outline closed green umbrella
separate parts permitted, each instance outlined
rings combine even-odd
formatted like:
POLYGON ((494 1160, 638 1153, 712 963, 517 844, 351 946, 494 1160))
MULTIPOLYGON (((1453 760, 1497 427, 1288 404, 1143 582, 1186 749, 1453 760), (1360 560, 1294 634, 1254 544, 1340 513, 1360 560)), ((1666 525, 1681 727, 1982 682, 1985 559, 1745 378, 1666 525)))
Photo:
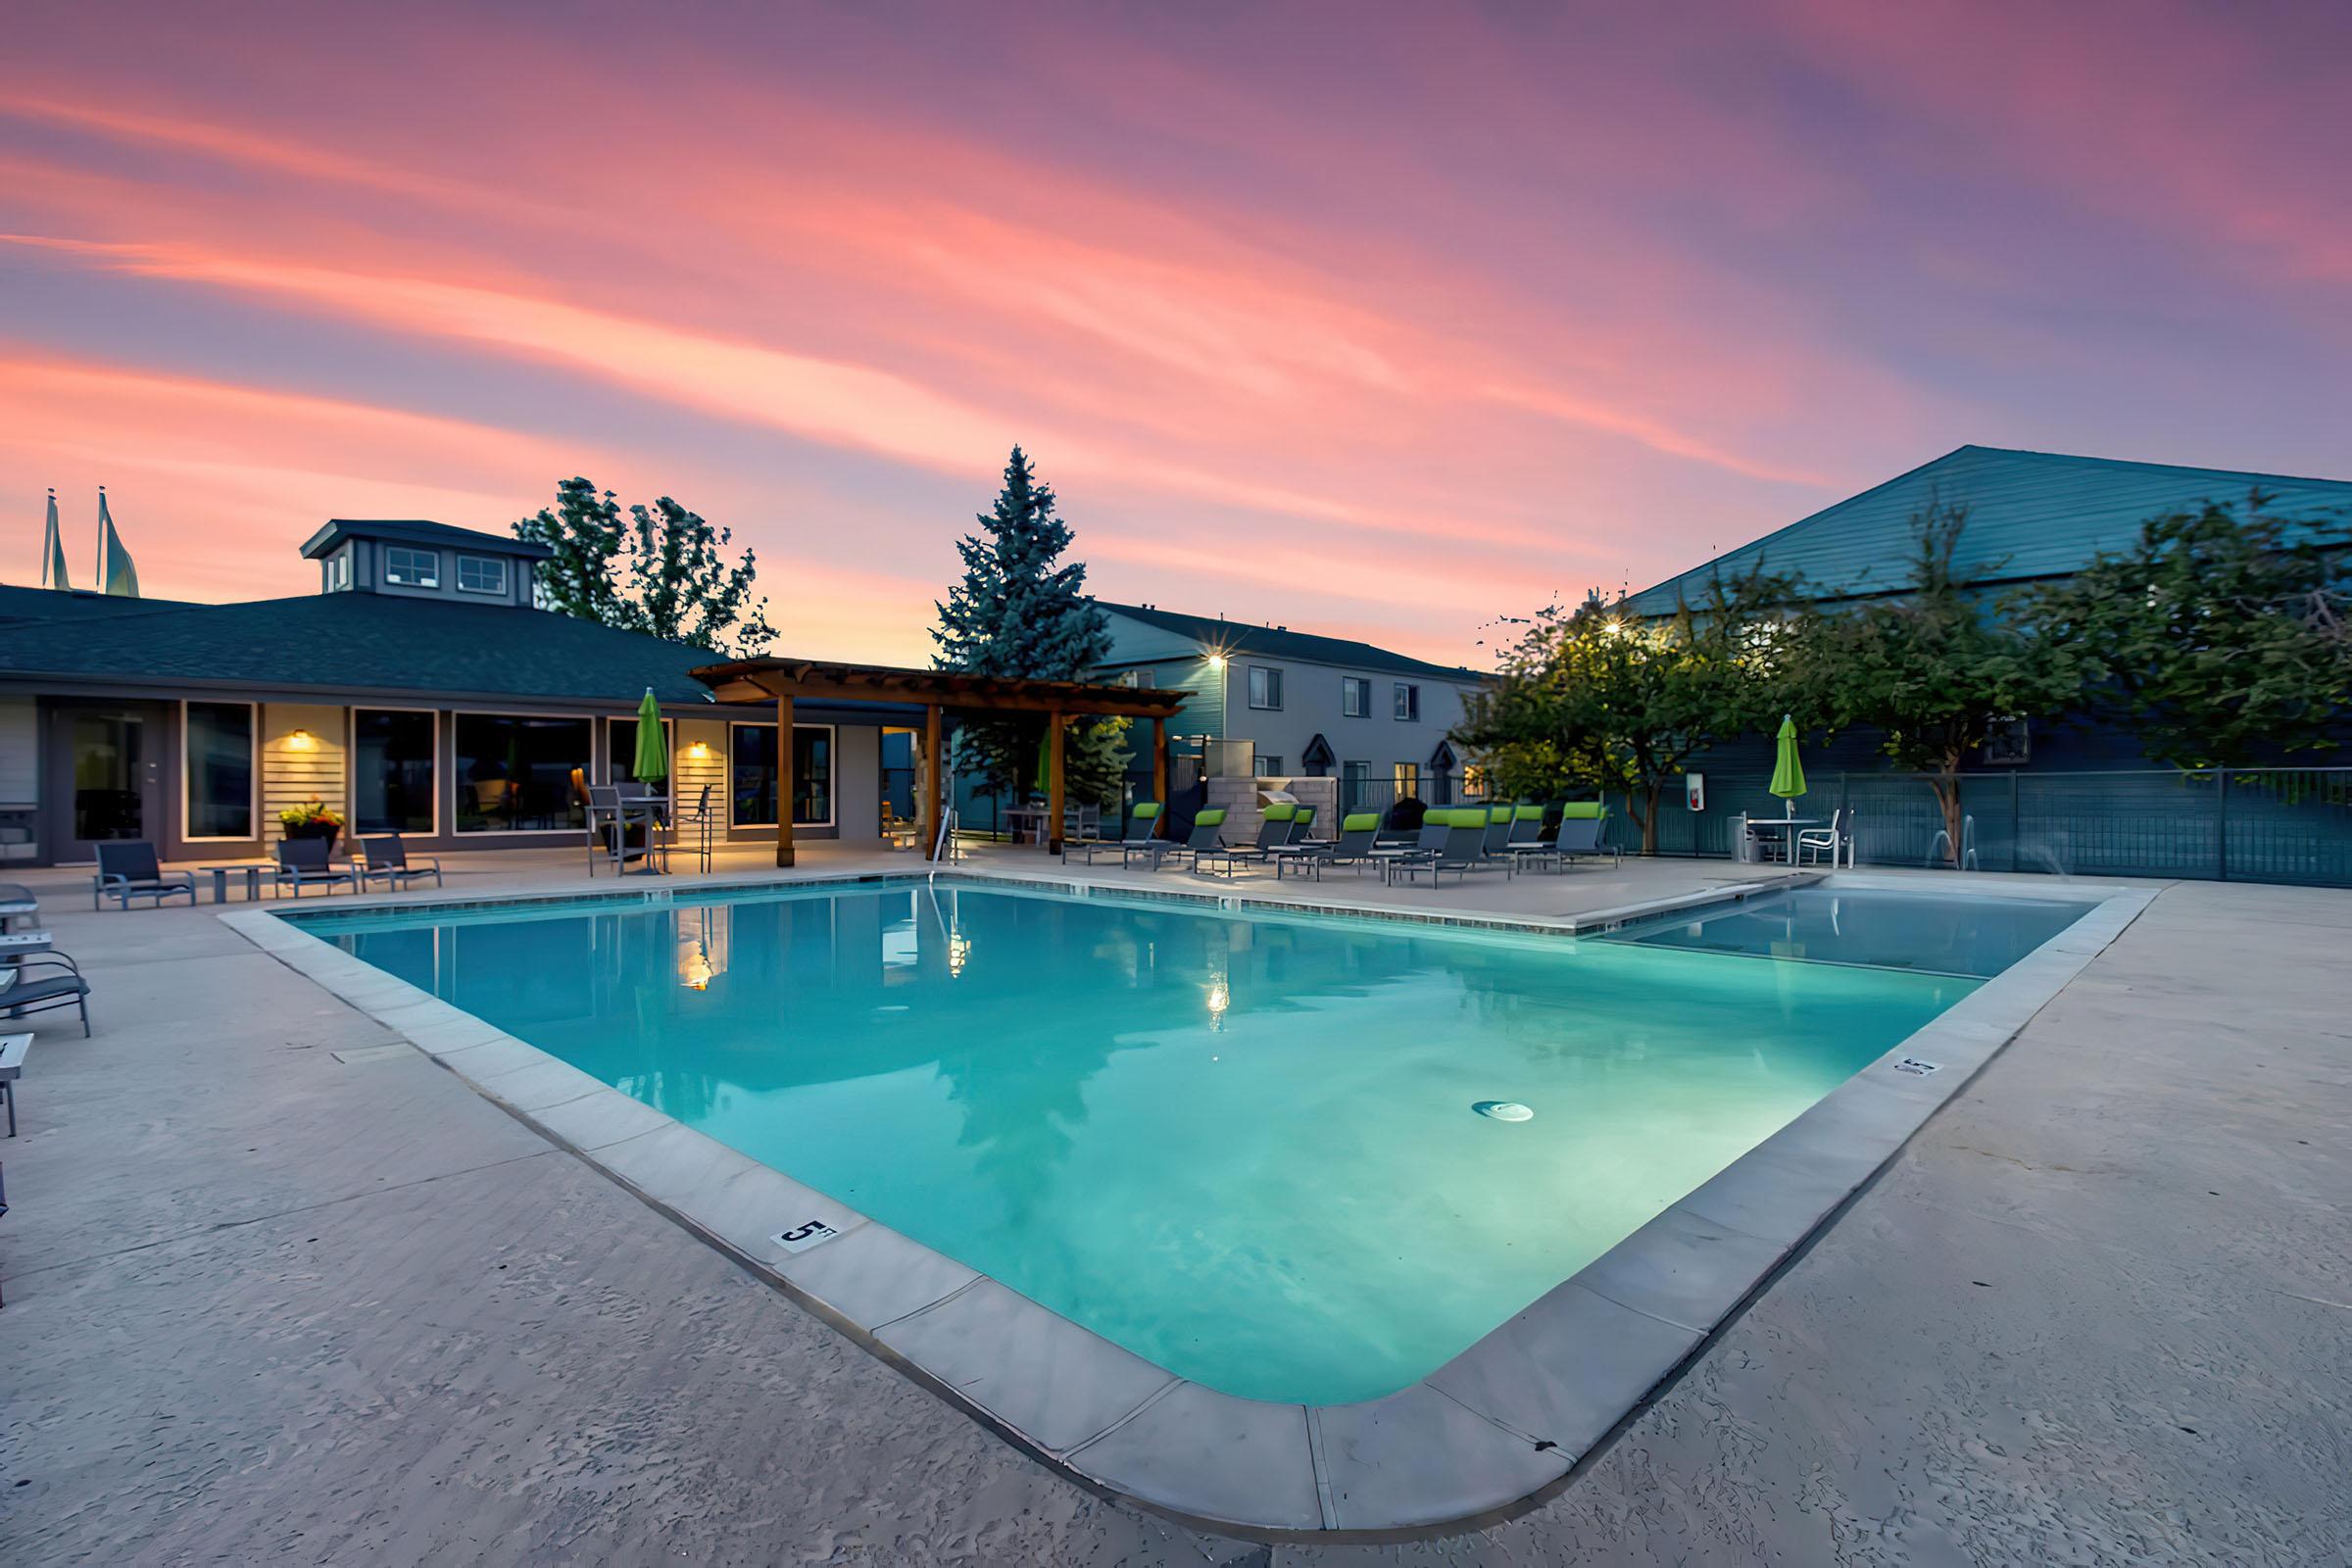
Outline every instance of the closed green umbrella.
POLYGON ((639 706, 633 773, 638 780, 652 785, 666 779, 669 771, 667 751, 659 705, 650 686, 639 706))
POLYGON ((1793 815, 1795 798, 1804 795, 1807 787, 1797 745, 1797 731, 1791 715, 1786 715, 1778 733, 1778 746, 1775 771, 1768 787, 1771 793, 1788 801, 1788 815, 1793 815))

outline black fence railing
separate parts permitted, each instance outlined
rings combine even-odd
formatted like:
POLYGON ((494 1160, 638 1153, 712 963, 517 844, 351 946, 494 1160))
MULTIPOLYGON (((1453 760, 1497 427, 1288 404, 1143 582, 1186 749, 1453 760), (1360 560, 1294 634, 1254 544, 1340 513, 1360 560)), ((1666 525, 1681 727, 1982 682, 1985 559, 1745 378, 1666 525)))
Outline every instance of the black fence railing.
MULTIPOLYGON (((2072 772, 1987 771, 1960 775, 1961 854, 1974 870, 2126 875, 2352 886, 2352 767, 2268 768, 2072 772)), ((1851 811, 1856 860, 1864 864, 1927 866, 1949 863, 1941 841, 1946 822, 1927 779, 1913 774, 1841 773, 1810 775, 1797 814, 1825 819, 1835 808, 1851 811)), ((1667 855, 1731 856, 1739 816, 1781 816, 1788 808, 1766 788, 1769 775, 1707 774, 1705 810, 1693 813, 1680 797, 1661 803, 1658 850, 1667 855)), ((1641 828, 1627 811, 1612 810, 1609 834, 1618 848, 1639 850, 1641 828)))

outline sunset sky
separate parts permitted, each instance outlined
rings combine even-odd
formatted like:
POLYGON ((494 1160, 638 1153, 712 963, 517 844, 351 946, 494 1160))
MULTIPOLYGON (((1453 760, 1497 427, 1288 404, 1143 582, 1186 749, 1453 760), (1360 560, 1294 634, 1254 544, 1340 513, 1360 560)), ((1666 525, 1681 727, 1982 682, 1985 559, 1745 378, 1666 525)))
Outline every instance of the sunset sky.
POLYGON ((151 595, 220 600, 312 590, 294 545, 328 516, 422 516, 500 531, 578 471, 635 501, 668 492, 758 549, 782 652, 922 662, 932 608, 1015 439, 1058 489, 1099 594, 1367 638, 1439 660, 1475 660, 1483 622, 1592 585, 1639 587, 1965 442, 2352 477, 2351 10, 2335 6, 1829 4, 1553 8, 1185 5, 393 6, 11 5, 0 139, 0 581, 36 581, 43 489, 59 489, 76 578, 85 578, 101 481, 151 595))

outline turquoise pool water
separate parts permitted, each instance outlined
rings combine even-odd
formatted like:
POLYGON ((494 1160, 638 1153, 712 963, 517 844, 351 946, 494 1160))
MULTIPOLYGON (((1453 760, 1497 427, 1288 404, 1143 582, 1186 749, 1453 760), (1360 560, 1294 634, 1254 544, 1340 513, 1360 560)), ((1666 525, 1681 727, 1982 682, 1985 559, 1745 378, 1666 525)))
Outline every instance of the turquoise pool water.
POLYGON ((2094 907, 2096 901, 1951 896, 1814 887, 1762 896, 1734 907, 1701 910, 1626 929, 1610 940, 1705 952, 1859 964, 1981 978, 1993 977, 2094 907))
POLYGON ((1243 1396, 1325 1403, 1382 1396, 1419 1379, 1682 1197, 1973 988, 1965 978, 1347 919, 1248 917, 1205 907, 914 884, 648 906, 572 905, 303 918, 304 927, 683 1121, 923 1242, 1181 1375, 1243 1396), (1520 1102, 1533 1117, 1510 1123, 1473 1111, 1486 1101, 1520 1102))

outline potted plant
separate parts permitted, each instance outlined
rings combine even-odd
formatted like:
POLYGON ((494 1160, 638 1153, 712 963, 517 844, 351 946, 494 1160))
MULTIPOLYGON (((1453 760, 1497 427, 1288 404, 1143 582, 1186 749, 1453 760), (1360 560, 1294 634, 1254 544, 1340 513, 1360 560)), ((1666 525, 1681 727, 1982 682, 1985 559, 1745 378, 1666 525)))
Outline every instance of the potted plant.
POLYGON ((333 841, 340 835, 345 819, 341 813, 315 800, 281 809, 278 816, 284 836, 289 839, 323 839, 328 841, 331 855, 333 841))

